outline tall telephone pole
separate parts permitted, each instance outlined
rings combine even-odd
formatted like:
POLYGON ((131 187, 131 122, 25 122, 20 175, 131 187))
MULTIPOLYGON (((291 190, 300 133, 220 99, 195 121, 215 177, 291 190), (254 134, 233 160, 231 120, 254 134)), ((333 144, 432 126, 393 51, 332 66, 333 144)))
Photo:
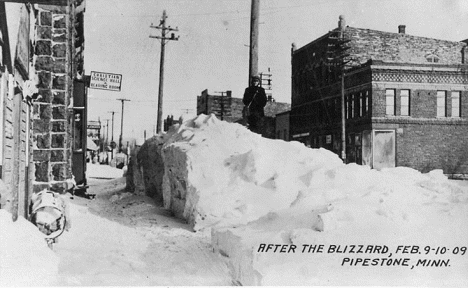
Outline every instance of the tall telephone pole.
POLYGON ((156 133, 162 132, 162 120, 163 98, 163 91, 164 69, 165 45, 168 41, 173 40, 177 41, 179 38, 179 36, 175 37, 173 32, 170 37, 166 37, 168 31, 174 31, 178 32, 178 28, 171 28, 170 26, 166 27, 166 18, 168 18, 164 9, 162 17, 158 26, 150 25, 151 28, 161 29, 161 36, 148 36, 151 38, 155 38, 160 39, 161 44, 160 67, 159 82, 158 105, 157 125, 157 129, 156 133))
POLYGON ((106 136, 104 143, 105 141, 105 147, 109 146, 108 145, 109 135, 109 120, 111 119, 104 119, 105 122, 106 120, 106 126, 105 124, 106 130, 106 134, 105 138, 106 136))
POLYGON ((346 66, 351 60, 349 59, 350 53, 349 55, 346 51, 351 48, 346 44, 351 41, 345 37, 346 22, 345 21, 344 16, 340 15, 339 18, 339 28, 337 31, 329 32, 328 41, 329 41, 328 46, 327 57, 329 66, 339 70, 341 77, 341 138, 341 156, 342 160, 346 163, 347 162, 346 147, 346 106, 345 83, 345 78, 346 74, 345 72, 346 66))
POLYGON ((112 126, 111 143, 110 142, 111 150, 111 160, 112 160, 114 155, 113 154, 115 146, 114 137, 114 114, 118 112, 114 111, 109 111, 107 112, 112 113, 112 126))
POLYGON ((121 121, 121 128, 119 140, 119 152, 122 152, 122 148, 123 130, 123 125, 124 107, 124 102, 126 101, 130 101, 129 99, 125 99, 119 98, 121 99, 115 99, 121 101, 122 103, 121 121))
POLYGON ((259 26, 259 8, 260 4, 259 0, 251 0, 251 11, 250 34, 250 47, 249 52, 250 50, 249 59, 249 73, 248 86, 250 86, 252 76, 258 75, 258 42, 259 34, 258 30, 259 26))

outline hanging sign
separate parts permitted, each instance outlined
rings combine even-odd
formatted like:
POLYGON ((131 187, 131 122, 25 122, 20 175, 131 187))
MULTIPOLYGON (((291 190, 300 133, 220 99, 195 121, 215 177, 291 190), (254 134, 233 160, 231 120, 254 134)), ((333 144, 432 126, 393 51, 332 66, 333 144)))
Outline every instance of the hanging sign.
POLYGON ((90 83, 89 87, 93 89, 98 89, 114 91, 120 91, 121 89, 122 76, 121 74, 117 74, 101 72, 91 71, 90 79, 90 83))

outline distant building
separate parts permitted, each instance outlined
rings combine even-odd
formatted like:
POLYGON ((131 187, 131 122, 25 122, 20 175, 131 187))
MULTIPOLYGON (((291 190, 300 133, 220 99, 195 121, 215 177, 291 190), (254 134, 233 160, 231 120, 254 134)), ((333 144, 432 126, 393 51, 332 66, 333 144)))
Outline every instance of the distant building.
POLYGON ((225 121, 230 122, 236 122, 234 121, 242 117, 242 108, 239 114, 237 109, 234 108, 240 103, 233 103, 232 92, 230 91, 216 92, 216 95, 211 95, 208 93, 208 89, 205 89, 200 96, 197 96, 197 115, 202 114, 208 115, 213 114, 218 118, 225 121))
MULTIPOLYGON (((219 92, 215 95, 210 95, 206 88, 197 98, 197 115, 202 114, 208 115, 213 114, 219 119, 229 122, 243 124, 242 112, 244 105, 241 98, 233 98, 231 91, 219 92)), ((291 106, 287 103, 276 102, 271 96, 268 96, 268 101, 265 107, 265 116, 263 120, 262 136, 269 138, 275 138, 275 120, 276 114, 289 110, 291 106)))
POLYGON ((286 111, 281 113, 276 114, 275 126, 276 134, 276 139, 281 139, 287 141, 291 140, 290 139, 290 111, 286 111))
POLYGON ((171 126, 177 124, 181 124, 181 123, 180 119, 176 120, 174 120, 174 116, 173 115, 169 116, 169 114, 165 120, 164 118, 164 122, 163 125, 164 131, 168 131, 171 126))
POLYGON ((99 120, 88 120, 87 123, 87 132, 88 140, 91 140, 95 144, 102 150, 105 147, 102 147, 104 143, 101 143, 101 135, 102 137, 101 130, 101 121, 99 120))
POLYGON ((264 120, 263 118, 264 123, 262 131, 262 136, 268 138, 273 139, 277 138, 276 128, 277 124, 277 115, 284 112, 291 110, 291 105, 288 103, 277 102, 270 96, 268 96, 268 101, 264 109, 265 115, 264 120))
POLYGON ((340 155, 342 150, 341 81, 341 67, 330 65, 330 47, 336 43, 336 34, 350 41, 344 45, 349 47, 347 60, 351 60, 345 68, 344 91, 346 134, 346 162, 354 162, 379 169, 384 167, 407 166, 425 172, 435 169, 442 169, 447 174, 468 174, 468 49, 466 43, 406 35, 404 25, 400 25, 398 33, 393 33, 345 26, 344 18, 340 17, 339 27, 299 49, 292 48, 292 91, 291 130, 292 140, 297 140, 313 147, 324 147, 340 155))

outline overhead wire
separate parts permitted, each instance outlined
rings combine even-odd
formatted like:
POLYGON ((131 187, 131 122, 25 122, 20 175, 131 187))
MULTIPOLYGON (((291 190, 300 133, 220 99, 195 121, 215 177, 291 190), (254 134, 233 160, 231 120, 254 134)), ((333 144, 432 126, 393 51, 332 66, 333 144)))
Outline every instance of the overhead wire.
MULTIPOLYGON (((157 63, 160 62, 155 59, 151 59, 150 55, 157 55, 157 53, 152 53, 155 49, 156 41, 151 41, 148 45, 148 41, 144 41, 142 52, 138 53, 137 64, 144 60, 144 67, 142 68, 136 65, 132 69, 134 75, 142 75, 138 72, 144 73, 144 71, 148 71, 147 67, 150 65, 149 71, 153 71, 157 63)), ((321 5, 327 1, 316 1, 316 2, 303 5, 271 7, 260 9, 261 16, 265 16, 280 13, 290 12, 288 10, 307 7, 321 5)), ((196 13, 176 14, 171 14, 171 17, 203 16, 213 16, 231 14, 238 14, 249 13, 250 9, 241 10, 222 11, 218 12, 196 13)), ((140 15, 128 15, 122 14, 118 15, 112 14, 107 15, 103 14, 93 14, 100 17, 113 17, 117 16, 122 17, 155 17, 155 14, 148 15, 144 14, 140 15)), ((133 100, 130 102, 141 103, 157 103, 157 100, 133 100)), ((178 100, 174 99, 172 100, 168 99, 164 102, 176 103, 194 101, 192 100, 178 100)), ((242 19, 250 18, 250 14, 248 16, 229 19, 227 21, 241 20, 242 19)), ((210 40, 219 44, 223 44, 223 42, 210 36, 210 40)), ((91 99, 102 101, 115 101, 115 99, 110 99, 94 98, 91 99)), ((267 51, 263 51, 272 54, 277 54, 277 52, 267 51)))

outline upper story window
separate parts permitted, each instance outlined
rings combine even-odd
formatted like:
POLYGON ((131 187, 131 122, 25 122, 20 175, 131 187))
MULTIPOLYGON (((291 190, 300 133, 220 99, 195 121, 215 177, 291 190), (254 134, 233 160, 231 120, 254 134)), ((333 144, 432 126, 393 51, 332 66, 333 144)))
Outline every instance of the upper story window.
POLYGON ((363 111, 363 115, 368 115, 369 109, 369 99, 370 99, 369 95, 369 91, 366 91, 364 96, 365 100, 364 98, 365 104, 365 110, 363 111))
POLYGON ((437 91, 437 117, 446 117, 447 115, 446 107, 447 99, 446 95, 447 95, 446 91, 437 91))
POLYGON ((461 105, 460 98, 460 91, 452 91, 451 94, 451 103, 452 109, 451 117, 459 117, 461 116, 460 109, 461 105))
POLYGON ((403 116, 409 116, 410 114, 410 91, 408 90, 401 90, 400 93, 400 98, 401 104, 400 115, 403 116))
POLYGON ((439 61, 439 57, 435 55, 428 55, 427 57, 426 55, 426 60, 431 63, 438 63, 439 61))
POLYGON ((364 101, 364 94, 365 93, 361 92, 359 94, 359 107, 360 107, 359 111, 359 115, 360 117, 364 116, 364 107, 363 107, 365 99, 364 101))
POLYGON ((345 112, 346 116, 345 114, 346 117, 344 118, 348 119, 350 118, 349 115, 349 96, 350 98, 349 94, 347 97, 346 95, 345 102, 345 112))
POLYGON ((355 116, 357 117, 361 117, 361 108, 362 97, 362 93, 357 93, 355 96, 355 116))
POLYGON ((395 115, 395 89, 386 89, 386 115, 390 116, 395 115))

